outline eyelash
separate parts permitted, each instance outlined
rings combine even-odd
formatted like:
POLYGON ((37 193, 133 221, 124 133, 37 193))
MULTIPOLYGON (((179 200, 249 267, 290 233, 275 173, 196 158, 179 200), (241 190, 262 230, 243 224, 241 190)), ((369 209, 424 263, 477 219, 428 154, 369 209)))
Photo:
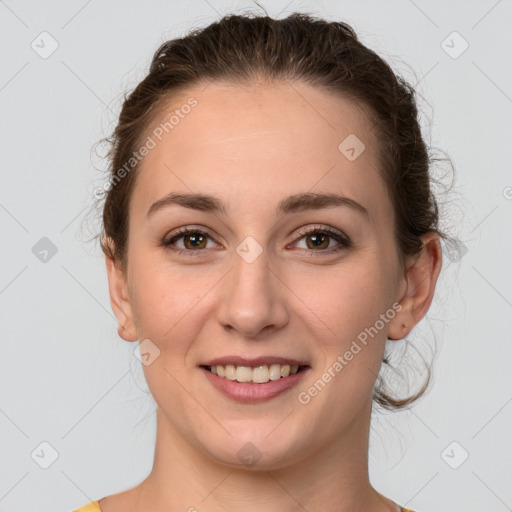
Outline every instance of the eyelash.
MULTIPOLYGON (((310 251, 312 255, 317 256, 333 254, 345 249, 351 248, 352 244, 349 238, 342 233, 331 228, 319 226, 314 226, 313 228, 302 230, 298 233, 298 237, 294 243, 309 235, 320 234, 325 234, 337 241, 340 245, 334 248, 317 250, 311 249, 301 249, 306 251, 310 251)), ((171 245, 181 238, 188 234, 200 234, 201 236, 211 238, 209 234, 199 229, 191 228, 181 228, 177 233, 170 238, 163 241, 161 245, 165 248, 171 250, 179 255, 186 255, 189 257, 199 256, 205 249, 192 250, 188 249, 172 248, 171 245)))

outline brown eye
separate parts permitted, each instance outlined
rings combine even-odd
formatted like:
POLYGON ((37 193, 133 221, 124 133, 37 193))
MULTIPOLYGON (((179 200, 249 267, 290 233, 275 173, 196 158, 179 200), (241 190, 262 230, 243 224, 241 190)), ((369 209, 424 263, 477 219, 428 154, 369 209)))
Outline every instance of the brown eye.
POLYGON ((188 253, 199 252, 207 248, 206 246, 210 236, 206 233, 200 230, 185 228, 170 238, 162 242, 163 246, 179 253, 183 253, 188 252, 188 253), (179 240, 183 240, 183 247, 178 246, 173 247, 179 240))
POLYGON ((303 239, 306 241, 304 250, 308 251, 313 255, 328 255, 348 248, 352 246, 350 239, 341 232, 336 231, 330 228, 319 226, 317 226, 312 229, 306 230, 301 232, 299 237, 295 243, 296 244, 303 239), (333 240, 339 243, 338 244, 330 245, 333 240))
POLYGON ((197 233, 192 233, 194 234, 188 234, 181 237, 179 238, 183 238, 185 247, 188 249, 201 249, 205 248, 205 243, 202 242, 206 242, 206 237, 202 235, 197 233), (187 241, 190 241, 190 246, 187 245, 187 241))
POLYGON ((308 240, 307 244, 309 249, 325 249, 329 246, 329 242, 330 236, 320 233, 313 233, 303 237, 308 240), (312 240, 311 244, 310 245, 309 240, 312 240))

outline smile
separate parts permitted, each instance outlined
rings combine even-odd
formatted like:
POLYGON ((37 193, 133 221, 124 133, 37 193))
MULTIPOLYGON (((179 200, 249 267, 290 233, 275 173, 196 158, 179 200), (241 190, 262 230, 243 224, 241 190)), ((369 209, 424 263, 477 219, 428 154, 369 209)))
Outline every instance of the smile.
POLYGON ((270 381, 274 381, 294 375, 302 368, 298 365, 280 364, 261 365, 256 367, 242 366, 230 364, 226 365, 220 365, 204 366, 213 374, 223 378, 241 383, 246 383, 263 384, 270 381))
POLYGON ((247 366, 231 364, 213 364, 201 366, 201 370, 209 383, 226 397, 237 402, 248 403, 259 403, 270 400, 294 388, 311 370, 310 366, 306 365, 271 363, 273 364, 261 364, 257 366, 247 366))

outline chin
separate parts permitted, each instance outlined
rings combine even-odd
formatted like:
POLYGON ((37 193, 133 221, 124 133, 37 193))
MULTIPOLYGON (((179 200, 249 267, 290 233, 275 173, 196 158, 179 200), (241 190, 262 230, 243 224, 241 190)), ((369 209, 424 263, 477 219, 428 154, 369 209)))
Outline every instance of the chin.
POLYGON ((297 462, 304 457, 304 450, 303 443, 284 432, 280 435, 275 432, 268 435, 271 430, 259 432, 253 436, 247 435, 232 438, 222 443, 208 443, 202 447, 215 462, 229 467, 251 471, 265 471, 281 469, 297 462))

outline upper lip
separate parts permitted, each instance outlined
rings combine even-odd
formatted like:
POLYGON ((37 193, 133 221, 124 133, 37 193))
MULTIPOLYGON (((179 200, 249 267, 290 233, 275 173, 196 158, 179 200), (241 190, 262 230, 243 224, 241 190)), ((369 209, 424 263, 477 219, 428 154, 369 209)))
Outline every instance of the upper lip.
POLYGON ((287 364, 291 366, 295 365, 300 366, 308 366, 305 362, 284 356, 262 356, 255 358, 246 358, 238 356, 226 356, 218 358, 212 359, 202 364, 201 366, 213 366, 220 365, 224 366, 230 364, 237 366, 256 367, 268 364, 279 364, 283 365, 287 364))

